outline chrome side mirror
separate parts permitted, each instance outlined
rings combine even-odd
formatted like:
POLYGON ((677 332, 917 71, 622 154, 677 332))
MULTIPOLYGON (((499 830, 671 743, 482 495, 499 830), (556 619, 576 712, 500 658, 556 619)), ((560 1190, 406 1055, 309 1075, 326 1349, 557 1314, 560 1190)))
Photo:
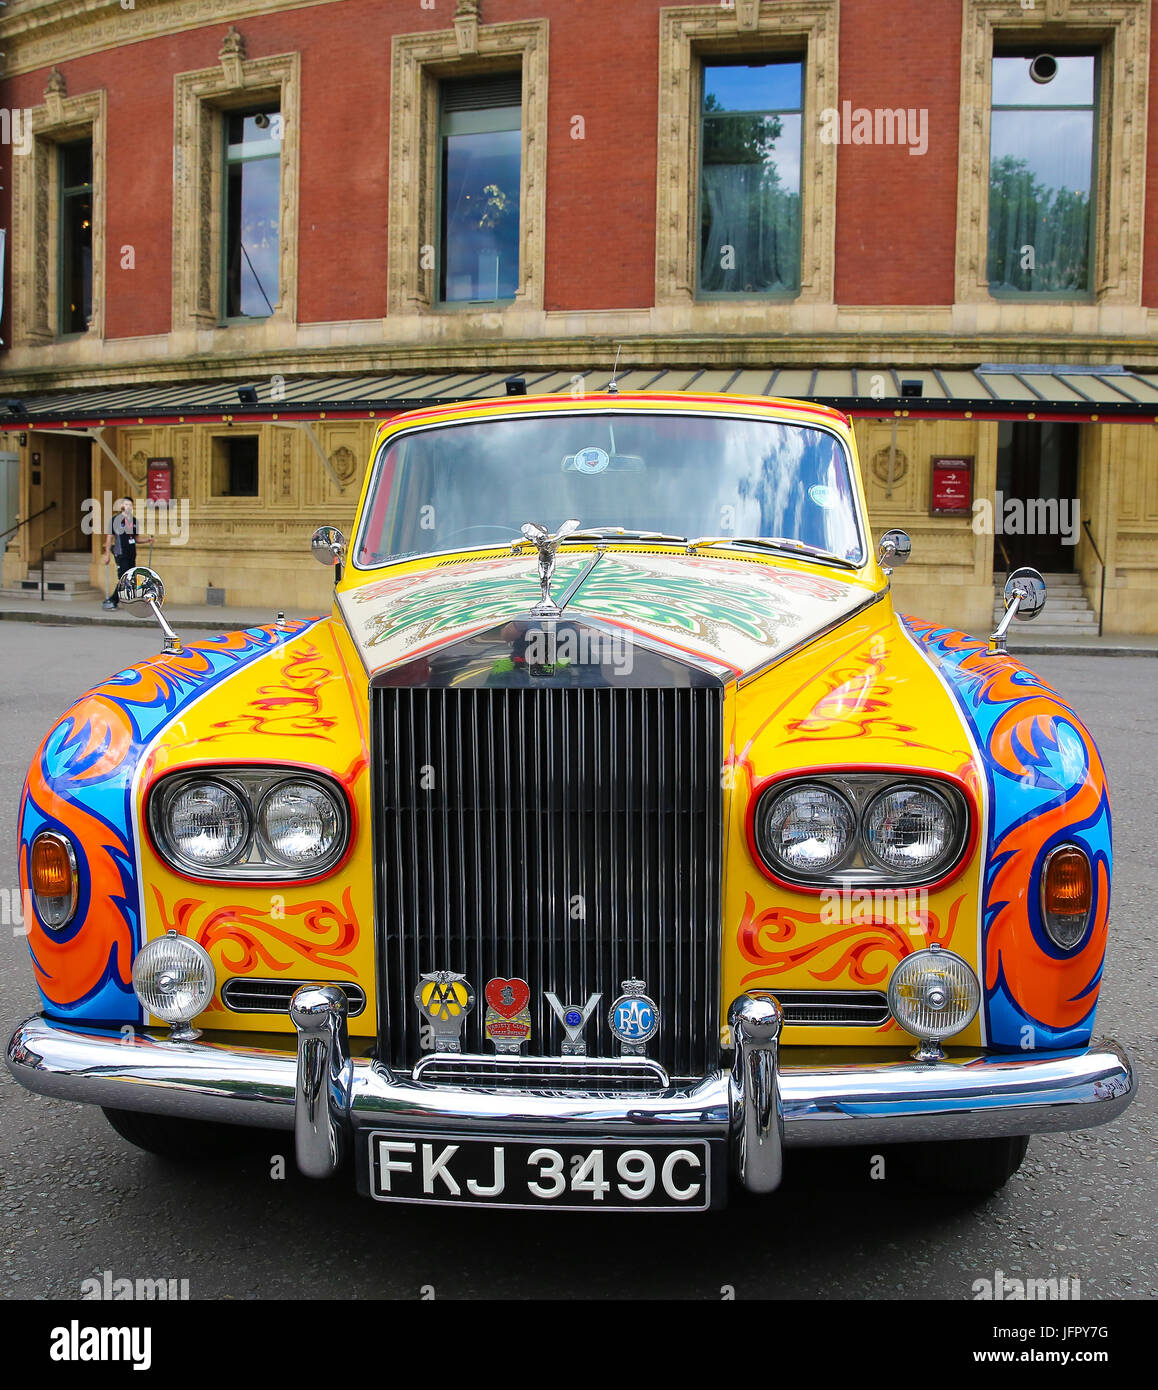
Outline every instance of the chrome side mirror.
POLYGON ((156 572, 144 566, 135 566, 126 571, 118 582, 117 591, 119 600, 130 604, 141 602, 159 605, 164 603, 165 591, 163 581, 156 572))
POLYGON ((311 538, 311 552, 316 560, 323 564, 332 566, 335 570, 335 584, 340 580, 346 551, 346 541, 344 535, 338 528, 331 526, 321 526, 315 530, 311 538))
POLYGON ((1046 601, 1046 586, 1042 575, 1031 567, 1021 567, 1011 572, 1007 579, 1004 589, 1005 613, 999 625, 989 639, 989 654, 1006 653, 1006 631, 1015 617, 1021 621, 1029 621, 1037 617, 1044 608, 1046 601))
POLYGON ((176 634, 163 616, 161 609, 165 596, 165 588, 162 580, 156 572, 146 566, 135 566, 126 571, 119 581, 117 587, 118 599, 128 604, 140 602, 148 603, 164 634, 163 649, 165 653, 182 651, 181 644, 176 634))
POLYGON ((904 565, 910 559, 912 548, 911 539, 907 532, 899 529, 891 529, 882 536, 879 551, 879 563, 886 574, 891 574, 894 568, 904 565))
POLYGON ((1045 606, 1047 593, 1044 578, 1039 572, 1031 567, 1022 567, 1013 571, 1007 579, 1004 591, 1004 603, 1007 610, 1016 603, 1015 617, 1022 621, 1028 621, 1037 617, 1045 606))

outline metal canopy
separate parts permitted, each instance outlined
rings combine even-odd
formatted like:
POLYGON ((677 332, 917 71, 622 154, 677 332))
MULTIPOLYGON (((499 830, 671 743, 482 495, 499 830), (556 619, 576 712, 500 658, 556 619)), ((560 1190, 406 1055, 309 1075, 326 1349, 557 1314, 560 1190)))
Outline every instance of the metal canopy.
MULTIPOLYGON (((1158 374, 1135 373, 1122 367, 1027 364, 982 364, 974 368, 885 366, 752 368, 624 367, 615 379, 620 392, 712 393, 741 396, 776 396, 810 400, 859 417, 884 417, 1076 420, 1119 419, 1158 423, 1158 374)), ((287 377, 274 388, 269 381, 237 380, 150 386, 111 386, 31 396, 0 401, 0 428, 70 427, 83 429, 130 422, 144 424, 378 418, 417 407, 505 397, 510 376, 522 377, 528 394, 595 394, 607 390, 611 370, 527 368, 515 371, 408 371, 376 375, 287 377), (239 401, 239 387, 253 387, 257 401, 239 401)))

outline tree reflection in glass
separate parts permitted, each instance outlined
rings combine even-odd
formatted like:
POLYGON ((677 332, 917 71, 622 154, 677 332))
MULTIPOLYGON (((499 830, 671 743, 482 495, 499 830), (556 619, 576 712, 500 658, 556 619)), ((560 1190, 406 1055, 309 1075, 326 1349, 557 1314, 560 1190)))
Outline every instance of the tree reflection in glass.
POLYGON ((700 288, 702 292, 748 294, 797 292, 800 284, 800 177, 803 64, 796 59, 755 65, 705 64, 701 136, 701 205, 700 288))
POLYGON ((1091 192, 1093 186, 1096 62, 1092 55, 1063 55, 1056 57, 1056 76, 1047 83, 1032 80, 1030 56, 995 56, 993 66, 988 242, 988 279, 992 292, 1082 293, 1090 290, 1091 192))

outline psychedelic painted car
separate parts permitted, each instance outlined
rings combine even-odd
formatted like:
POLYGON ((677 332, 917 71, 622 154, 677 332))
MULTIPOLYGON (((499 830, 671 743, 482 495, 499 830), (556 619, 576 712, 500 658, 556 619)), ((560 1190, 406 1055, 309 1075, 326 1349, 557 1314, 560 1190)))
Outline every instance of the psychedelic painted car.
MULTIPOLYGON (((951 1187, 992 1191, 1019 1166, 1029 1134, 1089 1127, 1117 1118, 1135 1094, 1130 1058, 1093 1031, 1107 941, 1112 863, 1109 791, 1095 742, 1066 701, 1004 650, 1007 624, 1045 601, 1039 575, 1013 575, 1002 629, 987 642, 894 611, 888 575, 909 553, 908 537, 889 531, 875 555, 850 422, 830 409, 781 400, 610 394, 582 399, 520 397, 398 415, 379 428, 352 537, 320 527, 312 548, 337 574, 332 614, 185 644, 170 634, 159 657, 116 674, 67 710, 36 752, 19 809, 20 874, 33 908, 28 942, 43 1010, 18 1026, 7 1053, 11 1072, 31 1090, 101 1105, 120 1134, 151 1151, 189 1156, 213 1149, 240 1126, 293 1131, 300 1169, 321 1178, 352 1162, 359 1190, 379 1200, 557 1208, 702 1210, 778 1187, 787 1148, 894 1144, 920 1175, 951 1187)), ((122 595, 160 605, 159 579, 143 569, 124 576, 122 595)))

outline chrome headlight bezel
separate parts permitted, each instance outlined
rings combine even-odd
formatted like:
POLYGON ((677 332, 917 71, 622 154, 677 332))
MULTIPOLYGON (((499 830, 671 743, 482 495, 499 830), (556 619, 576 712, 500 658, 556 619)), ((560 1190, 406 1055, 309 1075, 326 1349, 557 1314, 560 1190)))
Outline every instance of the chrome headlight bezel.
POLYGON ((312 769, 298 769, 291 766, 207 766, 170 773, 158 780, 149 793, 146 808, 146 820, 150 837, 159 857, 177 873, 197 880, 263 882, 316 879, 329 873, 343 861, 350 844, 352 817, 346 792, 335 779, 312 769), (175 798, 193 784, 221 784, 240 798, 247 814, 249 830, 244 844, 227 864, 212 866, 192 861, 175 847, 170 830, 169 812, 175 798), (323 792, 333 805, 338 821, 338 833, 328 854, 309 864, 294 868, 273 854, 260 828, 259 811, 269 795, 284 784, 306 784, 323 792))
POLYGON ((801 779, 784 783, 762 799, 756 811, 754 822, 754 838, 761 856, 773 871, 786 878, 821 879, 830 877, 845 867, 855 852, 858 839, 858 815, 855 807, 841 791, 816 779, 801 779), (786 861, 769 843, 768 827, 778 808, 791 798, 798 797, 805 793, 818 791, 827 794, 847 813, 851 829, 844 847, 824 870, 816 874, 805 874, 786 861))
POLYGON ((956 829, 953 807, 947 795, 938 787, 928 783, 900 782, 882 788, 869 798, 864 805, 861 818, 861 845, 867 861, 882 873, 902 875, 902 871, 889 864, 871 842, 868 832, 869 818, 876 805, 886 796, 902 792, 918 792, 930 797, 942 807, 950 823, 944 850, 912 873, 920 877, 936 877, 954 857, 956 829))
POLYGON ((771 780, 754 798, 750 822, 750 844, 758 863, 766 875, 785 886, 821 890, 829 887, 887 885, 919 888, 947 881, 962 867, 975 829, 976 808, 954 780, 917 770, 868 769, 795 774, 771 780), (765 851, 764 828, 773 808, 788 793, 806 786, 823 788, 843 798, 853 809, 855 820, 853 843, 846 854, 823 873, 809 874, 791 871, 765 851), (931 864, 907 873, 887 867, 874 856, 867 843, 866 820, 868 809, 883 792, 917 790, 934 794, 953 819, 946 849, 931 864))

